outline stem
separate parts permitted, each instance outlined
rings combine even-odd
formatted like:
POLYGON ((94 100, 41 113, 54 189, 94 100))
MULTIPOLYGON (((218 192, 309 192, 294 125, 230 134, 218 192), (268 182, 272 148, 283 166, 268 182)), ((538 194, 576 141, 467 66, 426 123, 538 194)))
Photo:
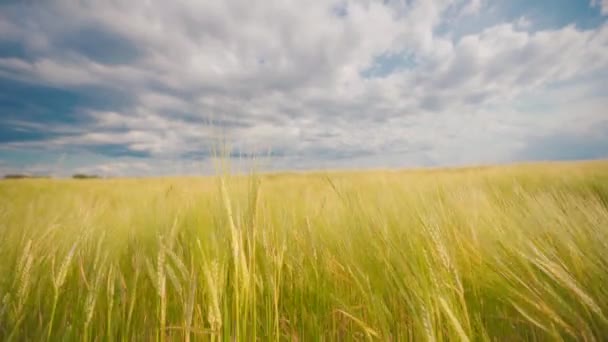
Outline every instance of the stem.
POLYGON ((18 319, 13 328, 7 340, 8 341, 13 341, 13 339, 18 330, 18 329, 22 322, 24 317, 24 314, 20 314, 18 319))
POLYGON ((109 309, 107 319, 107 331, 108 337, 107 335, 108 341, 111 341, 112 336, 111 321, 111 309, 109 309))
POLYGON ((166 319, 166 299, 164 295, 162 298, 161 296, 161 309, 160 336, 160 342, 165 342, 166 319))
POLYGON ((82 341, 88 341, 88 324, 85 323, 83 335, 82 341))
POLYGON ((51 314, 48 331, 47 338, 47 340, 51 340, 51 336, 56 308, 58 301, 58 290, 55 290, 55 294, 52 309, 51 314))

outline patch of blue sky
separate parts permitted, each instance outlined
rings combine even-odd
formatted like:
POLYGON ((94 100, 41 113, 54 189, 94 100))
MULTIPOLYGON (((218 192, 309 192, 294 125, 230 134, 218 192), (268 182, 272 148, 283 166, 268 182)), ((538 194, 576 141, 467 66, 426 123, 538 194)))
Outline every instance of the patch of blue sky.
POLYGON ((599 27, 607 22, 608 16, 602 16, 600 7, 590 7, 590 1, 578 0, 499 0, 486 3, 478 14, 456 17, 453 11, 448 13, 442 22, 435 30, 435 34, 449 36, 456 40, 463 36, 477 33, 487 28, 503 23, 515 23, 518 30, 530 32, 542 30, 554 30, 570 25, 574 25, 579 29, 586 30, 599 27))
POLYGON ((77 123, 87 119, 78 111, 82 109, 113 110, 129 106, 132 101, 127 95, 111 89, 102 89, 98 87, 82 87, 78 89, 63 89, 42 85, 26 83, 8 79, 0 78, 0 121, 29 121, 37 123, 77 123))
POLYGON ((150 157, 150 152, 144 151, 134 150, 123 144, 101 144, 99 145, 88 146, 87 149, 97 154, 109 157, 125 157, 142 158, 146 158, 150 157))
POLYGON ((24 60, 28 60, 28 54, 26 49, 24 45, 20 42, 12 40, 0 40, 0 58, 16 58, 24 60))
POLYGON ((593 159, 608 158, 608 125, 601 125, 594 128, 594 134, 590 135, 575 135, 568 133, 561 132, 547 136, 542 136, 531 140, 520 152, 518 159, 523 160, 574 160, 593 159))
POLYGON ((547 85, 546 88, 548 91, 571 87, 577 85, 583 84, 588 85, 584 88, 588 91, 586 95, 608 98, 608 87, 605 86, 606 80, 608 80, 608 70, 597 70, 592 73, 584 75, 576 76, 569 79, 555 82, 547 85))
POLYGON ((4 161, 10 163, 11 168, 18 170, 33 165, 54 165, 65 159, 67 155, 65 152, 57 152, 42 150, 12 149, 0 146, 0 161, 4 161))
POLYGON ((342 18, 347 17, 349 12, 348 11, 348 3, 345 1, 343 1, 333 5, 331 8, 331 12, 334 16, 342 18))
POLYGON ((525 15, 531 22, 535 29, 556 29, 570 24, 574 24, 580 29, 590 29, 595 28, 606 22, 606 17, 602 16, 599 7, 590 7, 590 1, 584 0, 537 0, 533 1, 527 0, 501 0, 497 2, 498 11, 503 14, 506 21, 511 21, 525 15))
POLYGON ((399 71, 413 69, 417 66, 415 56, 412 52, 406 51, 395 53, 388 53, 377 56, 370 67, 362 71, 361 74, 364 78, 382 78, 399 71))
POLYGON ((54 42, 55 48, 58 53, 65 52, 75 53, 83 56, 98 63, 111 65, 118 64, 127 64, 132 63, 138 59, 142 54, 137 43, 125 37, 102 28, 94 26, 88 26, 65 34, 54 42))
POLYGON ((88 146, 80 146, 37 148, 12 148, 8 146, 0 144, 0 161, 15 168, 23 168, 34 164, 51 166, 55 165, 62 166, 57 169, 78 167, 87 164, 92 164, 114 159, 115 158, 134 158, 147 160, 150 156, 148 152, 130 150, 127 146, 116 144, 104 144, 88 146))
POLYGON ((48 139, 58 135, 57 133, 48 132, 36 129, 32 129, 25 127, 21 127, 18 125, 13 125, 0 122, 0 144, 5 143, 18 142, 31 141, 35 141, 48 139))
POLYGON ((11 172, 24 173, 32 173, 42 175, 68 175, 65 170, 74 170, 78 168, 105 163, 116 160, 116 156, 110 156, 98 153, 94 151, 69 149, 69 150, 16 149, 7 148, 0 146, 0 165, 6 166, 10 167, 11 172))

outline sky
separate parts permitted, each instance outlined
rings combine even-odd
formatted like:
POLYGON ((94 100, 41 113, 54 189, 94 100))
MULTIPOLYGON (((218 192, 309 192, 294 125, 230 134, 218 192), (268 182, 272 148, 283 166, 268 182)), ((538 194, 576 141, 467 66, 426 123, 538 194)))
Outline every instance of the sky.
POLYGON ((542 160, 598 159, 608 157, 608 0, 306 0, 163 0, 1 0, 0 5, 0 174, 21 173, 67 176, 77 172, 109 176, 144 176, 211 173, 220 146, 236 165, 250 165, 255 155, 257 167, 265 170, 352 169, 477 165, 542 160))

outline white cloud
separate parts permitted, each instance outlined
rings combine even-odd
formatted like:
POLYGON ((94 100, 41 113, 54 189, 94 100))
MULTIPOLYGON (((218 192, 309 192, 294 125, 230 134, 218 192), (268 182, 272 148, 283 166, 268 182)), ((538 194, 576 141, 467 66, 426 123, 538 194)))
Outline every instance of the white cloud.
POLYGON ((515 26, 516 28, 520 29, 525 30, 530 28, 532 23, 531 22, 527 17, 523 16, 522 16, 516 21, 515 26))

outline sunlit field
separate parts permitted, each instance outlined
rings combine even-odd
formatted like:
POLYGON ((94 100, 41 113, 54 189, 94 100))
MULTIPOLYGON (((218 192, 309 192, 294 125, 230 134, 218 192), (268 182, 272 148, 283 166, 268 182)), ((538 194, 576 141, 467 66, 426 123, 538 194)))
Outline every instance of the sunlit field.
POLYGON ((0 182, 0 340, 106 341, 281 340, 305 341, 336 340, 482 341, 489 340, 604 340, 608 334, 608 162, 584 162, 435 170, 263 174, 259 175, 188 178, 63 180, 43 179, 6 180, 0 182))

